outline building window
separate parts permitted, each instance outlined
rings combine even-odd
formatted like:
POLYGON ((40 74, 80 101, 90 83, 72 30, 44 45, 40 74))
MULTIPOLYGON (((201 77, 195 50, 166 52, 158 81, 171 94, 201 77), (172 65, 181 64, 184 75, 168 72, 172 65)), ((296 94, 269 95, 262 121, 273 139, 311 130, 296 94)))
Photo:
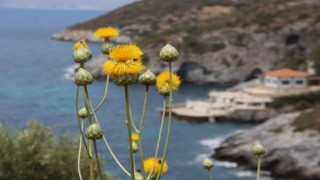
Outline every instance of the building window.
POLYGON ((290 84, 289 80, 283 80, 282 83, 284 85, 289 85, 290 84))
POLYGON ((304 81, 302 80, 296 80, 296 84, 301 85, 305 84, 304 83, 304 81))

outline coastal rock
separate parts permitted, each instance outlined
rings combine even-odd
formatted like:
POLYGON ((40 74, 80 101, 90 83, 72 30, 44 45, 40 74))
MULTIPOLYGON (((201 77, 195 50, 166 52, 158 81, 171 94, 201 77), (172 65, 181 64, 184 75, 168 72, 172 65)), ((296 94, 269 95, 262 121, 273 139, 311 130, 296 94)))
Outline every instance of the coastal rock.
MULTIPOLYGON (((174 45, 179 50, 180 60, 174 63, 174 70, 183 78, 184 82, 193 82, 202 84, 209 83, 237 83, 247 79, 257 73, 285 66, 292 66, 291 61, 297 58, 307 59, 311 49, 320 44, 320 31, 319 10, 320 4, 318 0, 270 1, 242 0, 205 0, 200 2, 196 0, 179 0, 175 1, 167 0, 159 1, 153 0, 135 2, 89 21, 69 27, 53 35, 52 38, 60 40, 69 40, 76 41, 80 39, 86 39, 93 42, 102 42, 93 36, 93 31, 107 24, 116 27, 122 32, 120 38, 113 38, 114 42, 121 43, 136 41, 141 44, 145 53, 144 61, 151 70, 156 73, 166 70, 167 65, 159 60, 159 50, 167 43, 174 45)), ((305 67, 301 64, 293 64, 297 69, 305 67)), ((103 74, 94 74, 94 76, 103 76, 103 74)))
POLYGON ((215 151, 214 158, 221 160, 225 160, 239 163, 241 165, 251 169, 256 169, 256 158, 251 154, 251 149, 254 142, 259 141, 264 145, 267 150, 267 152, 262 161, 262 169, 271 171, 273 175, 281 178, 311 180, 320 179, 320 156, 319 152, 320 144, 320 135, 318 131, 308 130, 296 132, 291 124, 300 114, 300 112, 296 112, 278 116, 278 117, 271 119, 260 125, 254 128, 232 136, 226 139, 215 151))

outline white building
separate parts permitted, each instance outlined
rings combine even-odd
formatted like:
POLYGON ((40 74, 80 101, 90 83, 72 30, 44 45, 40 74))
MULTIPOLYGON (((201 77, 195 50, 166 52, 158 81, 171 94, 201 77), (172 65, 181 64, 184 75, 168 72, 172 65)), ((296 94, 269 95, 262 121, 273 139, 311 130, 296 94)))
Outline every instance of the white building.
POLYGON ((268 87, 279 88, 295 88, 304 87, 308 86, 308 78, 311 75, 305 72, 297 71, 289 69, 280 69, 278 70, 271 71, 269 72, 265 72, 263 75, 263 84, 268 87))

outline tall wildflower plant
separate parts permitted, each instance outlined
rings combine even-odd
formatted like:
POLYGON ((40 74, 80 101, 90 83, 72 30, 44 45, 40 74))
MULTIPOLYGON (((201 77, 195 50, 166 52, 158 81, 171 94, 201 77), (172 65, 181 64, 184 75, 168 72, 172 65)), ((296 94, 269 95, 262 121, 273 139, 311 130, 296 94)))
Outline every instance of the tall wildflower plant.
POLYGON ((164 174, 168 171, 168 167, 166 159, 169 145, 171 128, 173 92, 179 88, 181 81, 179 77, 172 72, 172 63, 178 59, 179 55, 176 49, 169 44, 163 47, 160 52, 160 60, 168 63, 168 71, 162 72, 156 77, 150 70, 146 70, 142 60, 143 58, 143 52, 139 46, 134 43, 123 44, 114 46, 109 39, 119 36, 118 30, 112 27, 105 27, 97 30, 94 34, 96 37, 105 39, 100 51, 108 57, 102 68, 103 72, 107 75, 106 84, 104 95, 100 102, 95 108, 91 102, 88 89, 89 85, 93 84, 94 80, 91 74, 85 68, 84 64, 92 58, 91 50, 84 40, 75 43, 73 51, 73 60, 81 65, 75 75, 76 93, 75 103, 78 123, 80 133, 78 161, 78 172, 80 180, 89 178, 82 176, 80 166, 82 158, 81 158, 83 146, 89 158, 90 180, 92 180, 96 177, 93 170, 96 165, 99 170, 100 179, 103 179, 103 173, 101 169, 96 145, 96 141, 102 140, 113 159, 122 171, 132 180, 159 180, 162 174, 164 174), (125 103, 126 107, 126 117, 123 118, 127 126, 127 133, 129 152, 130 168, 123 166, 112 149, 102 129, 96 113, 105 102, 107 98, 108 92, 109 78, 112 78, 113 82, 118 86, 122 86, 124 90, 125 103), (142 143, 146 109, 148 102, 149 88, 155 84, 159 93, 163 98, 162 107, 163 111, 154 157, 145 158, 143 152, 142 143), (139 125, 136 125, 133 120, 129 98, 129 86, 136 83, 140 83, 145 88, 145 97, 139 125), (167 130, 167 134, 163 134, 166 107, 169 105, 167 130), (159 154, 160 144, 161 138, 165 138, 164 150, 162 155, 159 154), (84 107, 79 108, 79 95, 82 91, 82 99, 84 107), (136 171, 140 165, 141 172, 136 171), (136 153, 139 158, 135 160, 136 153))

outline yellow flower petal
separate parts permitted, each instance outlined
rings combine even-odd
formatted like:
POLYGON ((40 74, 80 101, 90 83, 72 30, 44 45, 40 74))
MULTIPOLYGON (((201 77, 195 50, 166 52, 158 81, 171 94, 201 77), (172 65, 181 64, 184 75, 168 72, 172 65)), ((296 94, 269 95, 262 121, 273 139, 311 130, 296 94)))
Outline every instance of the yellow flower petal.
POLYGON ((94 33, 94 36, 98 38, 108 38, 115 37, 119 36, 119 34, 118 30, 112 27, 105 27, 97 29, 94 33))
POLYGON ((85 40, 79 40, 81 41, 77 41, 74 45, 73 50, 77 50, 81 48, 84 48, 89 49, 89 46, 87 45, 85 40))
MULTIPOLYGON (((154 157, 145 159, 143 163, 144 165, 145 172, 150 173, 151 173, 153 167, 153 173, 156 174, 160 172, 161 162, 162 164, 162 159, 160 158, 152 158, 154 157)), ((166 162, 166 160, 163 165, 163 167, 161 173, 162 174, 166 173, 168 170, 168 166, 166 162)))
POLYGON ((139 61, 128 61, 122 62, 106 61, 103 65, 103 71, 104 73, 109 75, 112 77, 124 75, 137 75, 144 70, 144 68, 143 64, 139 61))
MULTIPOLYGON (((156 85, 158 89, 158 90, 165 89, 169 89, 170 85, 170 73, 167 71, 165 72, 160 73, 157 77, 157 81, 156 85)), ((180 76, 178 76, 174 73, 172 73, 172 91, 176 91, 179 87, 181 83, 181 81, 179 77, 180 76)))
POLYGON ((136 45, 132 43, 128 44, 122 45, 115 46, 117 47, 112 48, 108 56, 117 61, 125 61, 130 60, 141 61, 143 54, 142 50, 136 45))
POLYGON ((139 135, 135 133, 131 135, 132 140, 134 141, 138 141, 139 139, 139 135))

